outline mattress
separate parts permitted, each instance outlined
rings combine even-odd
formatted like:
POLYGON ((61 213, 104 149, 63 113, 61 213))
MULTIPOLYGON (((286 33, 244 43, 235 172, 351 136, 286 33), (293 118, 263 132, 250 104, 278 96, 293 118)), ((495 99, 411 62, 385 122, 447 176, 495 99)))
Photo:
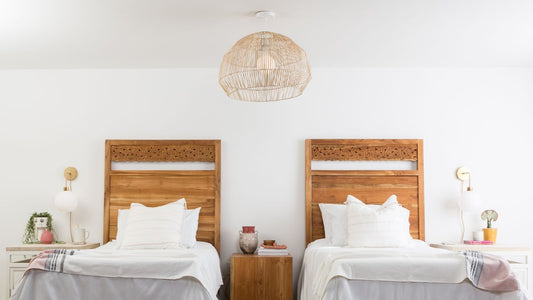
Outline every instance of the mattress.
POLYGON ((222 283, 219 258, 216 249, 209 243, 198 242, 196 248, 180 249, 119 250, 111 242, 101 247, 90 250, 81 250, 74 255, 65 257, 65 262, 59 271, 47 271, 37 268, 27 270, 11 299, 162 299, 216 299, 217 292, 222 283))

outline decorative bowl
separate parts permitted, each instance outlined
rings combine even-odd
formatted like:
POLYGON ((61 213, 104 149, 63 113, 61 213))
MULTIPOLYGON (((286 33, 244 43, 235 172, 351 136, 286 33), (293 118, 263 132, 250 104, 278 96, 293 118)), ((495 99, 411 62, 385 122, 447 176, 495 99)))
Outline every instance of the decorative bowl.
POLYGON ((263 243, 265 246, 273 246, 275 242, 275 240, 264 240, 263 243))

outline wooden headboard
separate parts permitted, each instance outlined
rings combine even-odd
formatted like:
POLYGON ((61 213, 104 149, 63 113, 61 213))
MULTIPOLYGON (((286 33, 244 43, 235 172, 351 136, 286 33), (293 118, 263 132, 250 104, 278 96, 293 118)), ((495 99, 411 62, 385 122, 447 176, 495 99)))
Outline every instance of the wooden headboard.
POLYGON ((105 167, 104 218, 103 239, 104 243, 116 238, 117 228, 118 209, 128 209, 132 202, 141 203, 147 206, 158 206, 173 202, 181 198, 186 198, 188 209, 201 207, 197 236, 197 240, 211 243, 220 253, 220 157, 221 145, 220 140, 106 140, 105 167), (214 163, 214 168, 210 170, 112 170, 112 162, 195 162, 214 163))
POLYGON ((424 240, 425 236, 424 227, 423 159, 423 141, 418 139, 307 139, 306 147, 306 244, 324 237, 324 230, 321 213, 318 204, 323 203, 343 204, 346 200, 347 195, 351 194, 367 204, 382 204, 390 195, 395 194, 399 203, 410 211, 410 232, 413 238, 424 240), (412 170, 312 170, 312 161, 411 161, 416 167, 412 170))

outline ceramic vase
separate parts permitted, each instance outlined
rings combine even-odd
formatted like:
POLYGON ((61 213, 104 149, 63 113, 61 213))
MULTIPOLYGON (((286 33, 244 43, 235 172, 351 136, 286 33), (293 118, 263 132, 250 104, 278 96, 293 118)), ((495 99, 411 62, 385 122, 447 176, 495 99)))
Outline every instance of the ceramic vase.
POLYGON ((239 241, 239 245, 241 250, 244 254, 253 254, 257 248, 258 244, 258 233, 257 231, 252 233, 244 233, 240 231, 239 241))
POLYGON ((51 244, 53 241, 54 240, 52 232, 51 233, 49 229, 45 229, 43 233, 42 232, 41 237, 40 239, 41 243, 46 244, 51 244))

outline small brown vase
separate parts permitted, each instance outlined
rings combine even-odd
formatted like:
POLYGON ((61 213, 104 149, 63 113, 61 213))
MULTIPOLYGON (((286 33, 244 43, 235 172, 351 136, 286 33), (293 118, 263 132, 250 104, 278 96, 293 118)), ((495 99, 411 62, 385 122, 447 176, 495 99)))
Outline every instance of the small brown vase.
POLYGON ((483 228, 484 238, 485 241, 491 241, 495 244, 496 243, 497 231, 499 229, 495 228, 483 228))

